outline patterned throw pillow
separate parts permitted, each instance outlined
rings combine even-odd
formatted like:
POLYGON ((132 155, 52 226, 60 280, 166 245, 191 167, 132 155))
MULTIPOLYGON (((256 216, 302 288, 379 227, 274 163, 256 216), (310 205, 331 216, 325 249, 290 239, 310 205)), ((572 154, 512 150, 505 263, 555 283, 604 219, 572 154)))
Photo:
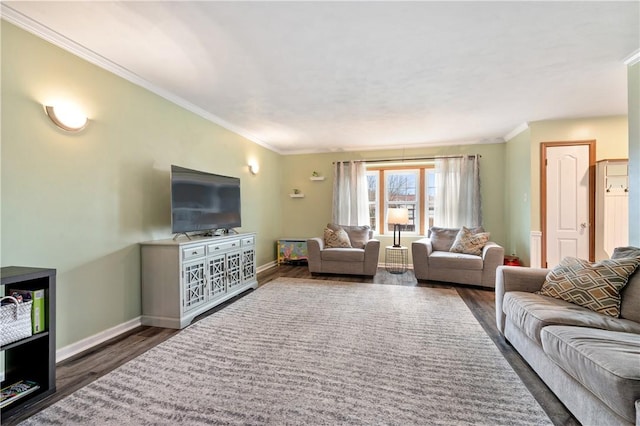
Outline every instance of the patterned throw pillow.
POLYGON ((344 229, 333 230, 325 227, 324 234, 325 248, 351 248, 349 237, 344 229))
POLYGON ((454 242, 449 251, 451 252, 469 254, 480 256, 484 247, 489 240, 490 236, 490 232, 482 232, 474 233, 472 229, 467 228, 463 226, 456 237, 454 242))
POLYGON ((640 258, 628 258, 603 260, 597 263, 593 264, 585 260, 570 257, 566 257, 560 263, 548 273, 539 294, 552 297, 570 302, 608 316, 619 317, 621 300, 620 295, 621 289, 627 284, 629 276, 634 272, 640 263, 640 258))

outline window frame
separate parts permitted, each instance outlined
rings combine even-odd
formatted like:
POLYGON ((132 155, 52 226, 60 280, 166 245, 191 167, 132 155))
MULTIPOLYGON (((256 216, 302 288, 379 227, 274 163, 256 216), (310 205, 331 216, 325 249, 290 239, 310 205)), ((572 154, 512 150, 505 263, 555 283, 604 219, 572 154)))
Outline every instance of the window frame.
POLYGON ((388 206, 388 199, 386 191, 387 185, 387 174, 398 171, 409 171, 413 170, 417 172, 416 204, 416 209, 414 215, 415 231, 402 231, 410 235, 425 235, 432 223, 433 217, 429 210, 428 193, 428 185, 427 173, 435 173, 435 164, 431 163, 427 164, 421 163, 419 164, 397 165, 367 165, 367 176, 377 174, 377 205, 375 209, 377 233, 381 235, 392 235, 393 231, 388 229, 386 225, 386 213, 388 206))

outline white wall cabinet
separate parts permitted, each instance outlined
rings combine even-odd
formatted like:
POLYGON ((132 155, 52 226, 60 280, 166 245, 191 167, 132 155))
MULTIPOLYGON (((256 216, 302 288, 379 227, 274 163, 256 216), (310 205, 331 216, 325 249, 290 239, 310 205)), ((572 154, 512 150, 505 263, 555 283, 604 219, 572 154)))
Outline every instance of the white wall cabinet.
POLYGON ((629 230, 628 169, 628 160, 602 160, 597 162, 596 183, 596 218, 595 241, 595 260, 609 259, 613 252, 614 248, 628 245, 629 230))
POLYGON ((184 328, 197 316, 217 305, 251 288, 257 288, 255 234, 239 234, 226 236, 207 238, 198 237, 190 240, 160 240, 141 243, 142 281, 142 324, 170 328, 184 328))

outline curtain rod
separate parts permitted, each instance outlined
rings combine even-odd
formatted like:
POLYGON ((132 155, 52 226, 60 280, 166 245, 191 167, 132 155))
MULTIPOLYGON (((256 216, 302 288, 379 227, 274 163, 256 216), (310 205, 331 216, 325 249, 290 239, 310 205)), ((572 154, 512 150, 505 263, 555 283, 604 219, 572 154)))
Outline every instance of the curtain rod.
POLYGON ((361 162, 382 163, 380 162, 400 162, 411 161, 432 160, 444 158, 453 158, 476 157, 480 158, 483 157, 479 154, 471 154, 467 155, 459 155, 439 156, 419 157, 403 158, 395 159, 378 159, 376 160, 372 159, 366 160, 355 160, 335 161, 331 164, 341 163, 345 163, 354 162, 356 163, 361 162))

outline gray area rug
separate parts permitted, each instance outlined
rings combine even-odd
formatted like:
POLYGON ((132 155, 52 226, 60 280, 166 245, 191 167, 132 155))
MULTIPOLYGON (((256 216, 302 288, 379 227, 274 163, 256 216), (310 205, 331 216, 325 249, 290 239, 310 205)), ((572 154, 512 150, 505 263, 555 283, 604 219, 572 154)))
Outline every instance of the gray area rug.
POLYGON ((25 421, 25 425, 62 424, 124 425, 165 424, 327 424, 458 425, 462 424, 509 425, 552 424, 454 290, 386 285, 345 283, 281 278, 263 286, 232 304, 189 327, 168 340, 25 421))

